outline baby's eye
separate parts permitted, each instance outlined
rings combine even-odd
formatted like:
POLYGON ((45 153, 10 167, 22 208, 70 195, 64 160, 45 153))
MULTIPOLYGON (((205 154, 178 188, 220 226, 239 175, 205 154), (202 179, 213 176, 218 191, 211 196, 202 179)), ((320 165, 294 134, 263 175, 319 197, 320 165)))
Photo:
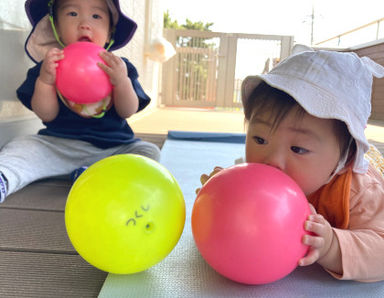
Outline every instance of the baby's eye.
POLYGON ((73 11, 74 12, 69 12, 68 14, 69 16, 73 16, 74 17, 78 15, 77 13, 73 11))
POLYGON ((97 14, 93 14, 92 18, 93 17, 95 19, 101 19, 101 16, 97 14))
POLYGON ((256 136, 253 137, 253 138, 256 143, 262 145, 262 144, 266 144, 266 142, 263 138, 256 136))
POLYGON ((309 152, 309 150, 299 147, 295 146, 292 146, 291 149, 294 153, 300 154, 304 154, 309 152))

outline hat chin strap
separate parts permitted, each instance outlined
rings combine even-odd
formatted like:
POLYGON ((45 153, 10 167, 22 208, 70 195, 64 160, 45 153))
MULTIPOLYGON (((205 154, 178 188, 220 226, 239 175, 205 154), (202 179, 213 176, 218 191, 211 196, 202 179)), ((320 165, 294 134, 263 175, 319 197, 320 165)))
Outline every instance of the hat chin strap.
POLYGON ((106 46, 106 51, 110 51, 109 50, 114 43, 115 42, 113 38, 111 38, 111 39, 107 47, 106 46))
POLYGON ((51 24, 52 30, 56 40, 60 45, 63 49, 65 46, 60 39, 58 35, 57 31, 55 27, 53 16, 53 9, 54 1, 56 0, 51 0, 48 2, 49 14, 49 19, 51 24))
MULTIPOLYGON (((56 0, 51 0, 48 2, 49 12, 49 18, 54 36, 56 40, 60 45, 63 49, 65 47, 64 43, 61 41, 56 29, 54 22, 53 15, 53 9, 54 1, 56 0)), ((112 37, 108 45, 105 49, 108 51, 114 43, 115 42, 113 38, 112 37)), ((114 30, 112 31, 112 35, 113 37, 114 30)))
POLYGON ((56 30, 54 23, 53 16, 50 15, 49 17, 50 21, 54 36, 55 36, 55 38, 62 48, 66 47, 65 46, 60 39, 56 30))

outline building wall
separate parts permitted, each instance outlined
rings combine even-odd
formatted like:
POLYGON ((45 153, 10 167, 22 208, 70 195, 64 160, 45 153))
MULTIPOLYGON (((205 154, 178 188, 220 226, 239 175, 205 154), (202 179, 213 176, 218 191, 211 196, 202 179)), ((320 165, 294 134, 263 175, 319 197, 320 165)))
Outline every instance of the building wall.
POLYGON ((118 51, 119 54, 128 58, 137 68, 139 75, 139 80, 145 91, 152 97, 152 106, 157 105, 157 96, 159 92, 159 64, 150 60, 145 57, 145 53, 148 49, 150 42, 157 37, 162 36, 163 24, 163 12, 161 6, 161 0, 134 0, 126 1, 127 0, 119 2, 125 14, 134 20, 138 25, 136 33, 126 47, 118 51))
POLYGON ((26 74, 26 70, 33 64, 26 55, 24 51, 24 42, 30 29, 29 22, 24 12, 24 0, 15 0, 11 2, 5 1, 0 1, 0 51, 1 55, 0 64, 0 120, 9 121, 16 118, 31 117, 33 114, 26 109, 17 101, 15 91, 24 79, 26 74))

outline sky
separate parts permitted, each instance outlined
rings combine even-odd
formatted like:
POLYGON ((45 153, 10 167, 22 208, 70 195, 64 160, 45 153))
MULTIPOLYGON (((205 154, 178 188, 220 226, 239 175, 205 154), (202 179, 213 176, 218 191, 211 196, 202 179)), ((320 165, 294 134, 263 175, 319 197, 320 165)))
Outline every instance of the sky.
MULTIPOLYGON (((191 1, 173 0, 162 0, 163 10, 169 10, 172 19, 176 19, 182 25, 187 17, 192 21, 213 22, 212 31, 234 33, 243 33, 289 35, 295 36, 295 42, 309 44, 311 40, 311 26, 312 4, 314 5, 314 29, 313 39, 315 43, 384 17, 384 0, 289 0, 238 0, 234 1, 212 0, 195 0, 191 1)), ((382 30, 384 35, 384 21, 382 30)))

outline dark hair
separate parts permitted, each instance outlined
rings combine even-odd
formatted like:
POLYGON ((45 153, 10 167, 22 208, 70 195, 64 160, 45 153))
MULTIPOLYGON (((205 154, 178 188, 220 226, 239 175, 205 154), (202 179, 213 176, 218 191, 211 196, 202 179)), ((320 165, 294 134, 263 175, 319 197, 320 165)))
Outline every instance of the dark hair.
MULTIPOLYGON (((252 123, 253 119, 255 119, 260 115, 269 112, 270 114, 270 120, 272 124, 272 131, 276 129, 289 113, 292 109, 296 109, 296 115, 297 119, 302 119, 306 112, 296 101, 293 97, 283 91, 280 90, 269 85, 263 81, 253 90, 249 97, 245 102, 244 107, 244 112, 246 121, 252 123)), ((353 138, 349 132, 346 124, 339 120, 333 119, 333 128, 338 140, 339 140, 340 156, 344 156, 346 153, 349 147, 352 147, 349 153, 348 162, 353 157, 356 150, 356 145, 353 138)))

